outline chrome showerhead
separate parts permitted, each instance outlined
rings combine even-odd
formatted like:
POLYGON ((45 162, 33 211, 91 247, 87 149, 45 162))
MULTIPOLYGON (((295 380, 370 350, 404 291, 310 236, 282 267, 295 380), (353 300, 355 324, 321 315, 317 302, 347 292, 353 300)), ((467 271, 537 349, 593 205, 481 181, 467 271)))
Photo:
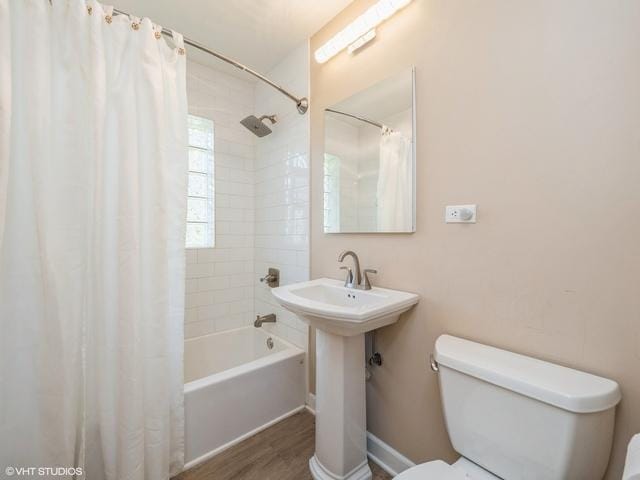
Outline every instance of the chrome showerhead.
POLYGON ((250 115, 239 122, 253 133, 259 137, 263 137, 271 133, 273 131, 262 121, 266 119, 270 121, 273 126, 277 121, 276 115, 264 115, 259 118, 253 115, 250 115))

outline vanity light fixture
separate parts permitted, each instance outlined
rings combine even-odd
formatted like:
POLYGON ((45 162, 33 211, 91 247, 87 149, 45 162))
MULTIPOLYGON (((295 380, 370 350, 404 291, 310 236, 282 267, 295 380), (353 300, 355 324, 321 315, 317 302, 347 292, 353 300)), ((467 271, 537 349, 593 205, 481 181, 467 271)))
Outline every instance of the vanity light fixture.
POLYGON ((384 21, 411 2, 411 0, 380 0, 368 9, 351 23, 322 46, 316 50, 314 54, 315 60, 319 63, 324 63, 341 51, 349 47, 350 54, 375 37, 375 28, 384 21))

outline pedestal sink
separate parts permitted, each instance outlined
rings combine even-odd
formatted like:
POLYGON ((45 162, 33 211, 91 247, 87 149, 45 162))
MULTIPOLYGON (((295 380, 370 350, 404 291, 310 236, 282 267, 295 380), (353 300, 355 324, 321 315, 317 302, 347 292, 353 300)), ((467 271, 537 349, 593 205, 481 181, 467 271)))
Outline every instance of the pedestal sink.
POLYGON ((324 278, 275 288, 271 291, 279 303, 302 318, 317 329, 316 342, 316 453, 310 460, 310 470, 315 480, 369 480, 373 477, 367 461, 366 438, 365 359, 365 348, 364 333, 396 322, 401 314, 417 303, 420 298, 416 294, 373 287, 369 290, 346 288, 341 281, 324 278))

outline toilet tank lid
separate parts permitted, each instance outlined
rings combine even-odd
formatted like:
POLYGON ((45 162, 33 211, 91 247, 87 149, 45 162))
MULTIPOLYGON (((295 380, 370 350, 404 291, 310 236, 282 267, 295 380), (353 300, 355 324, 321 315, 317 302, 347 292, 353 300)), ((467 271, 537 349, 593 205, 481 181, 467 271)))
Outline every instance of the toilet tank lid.
POLYGON ((605 378, 522 355, 448 335, 442 335, 437 339, 435 347, 435 360, 441 365, 518 393, 572 412, 581 413, 599 412, 614 407, 621 399, 620 389, 616 382, 605 378))

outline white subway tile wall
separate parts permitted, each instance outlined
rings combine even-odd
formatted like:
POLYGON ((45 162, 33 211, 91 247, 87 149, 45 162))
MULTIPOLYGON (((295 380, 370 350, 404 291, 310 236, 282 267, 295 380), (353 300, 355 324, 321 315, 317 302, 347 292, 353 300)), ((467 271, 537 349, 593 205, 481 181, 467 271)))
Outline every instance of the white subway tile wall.
POLYGON ((255 137, 239 124, 239 120, 253 112, 255 84, 239 78, 190 61, 187 70, 187 87, 190 113, 214 121, 215 199, 215 248, 187 249, 185 333, 185 338, 191 338, 219 331, 250 325, 253 319, 254 225, 254 153, 255 137))
MULTIPOLYGON (((281 284, 309 280, 309 115, 299 115, 293 102, 260 82, 254 83, 190 61, 187 70, 187 84, 190 114, 211 119, 214 123, 215 193, 215 248, 187 249, 185 339, 252 324, 256 315, 276 313, 276 324, 264 324, 263 328, 306 350, 308 343, 308 327, 294 315, 280 307, 273 299, 267 286, 258 281, 271 266, 281 270, 281 284), (276 114, 279 122, 272 127, 273 133, 259 139, 241 125, 240 120, 250 115, 276 114)), ((304 42, 267 75, 297 95, 306 96, 308 92, 308 43, 304 42)))
MULTIPOLYGON (((299 115, 292 101, 263 84, 256 84, 256 115, 273 114, 278 115, 278 123, 272 127, 273 133, 256 141, 255 165, 255 284, 255 315, 275 313, 277 317, 276 324, 266 324, 262 327, 306 350, 308 342, 308 326, 296 316, 281 307, 273 300, 268 287, 257 280, 266 274, 269 267, 279 268, 281 285, 309 279, 309 115, 299 115)), ((277 66, 268 73, 268 77, 279 83, 296 95, 307 96, 309 89, 308 65, 309 59, 308 46, 306 42, 291 53, 277 66)))

